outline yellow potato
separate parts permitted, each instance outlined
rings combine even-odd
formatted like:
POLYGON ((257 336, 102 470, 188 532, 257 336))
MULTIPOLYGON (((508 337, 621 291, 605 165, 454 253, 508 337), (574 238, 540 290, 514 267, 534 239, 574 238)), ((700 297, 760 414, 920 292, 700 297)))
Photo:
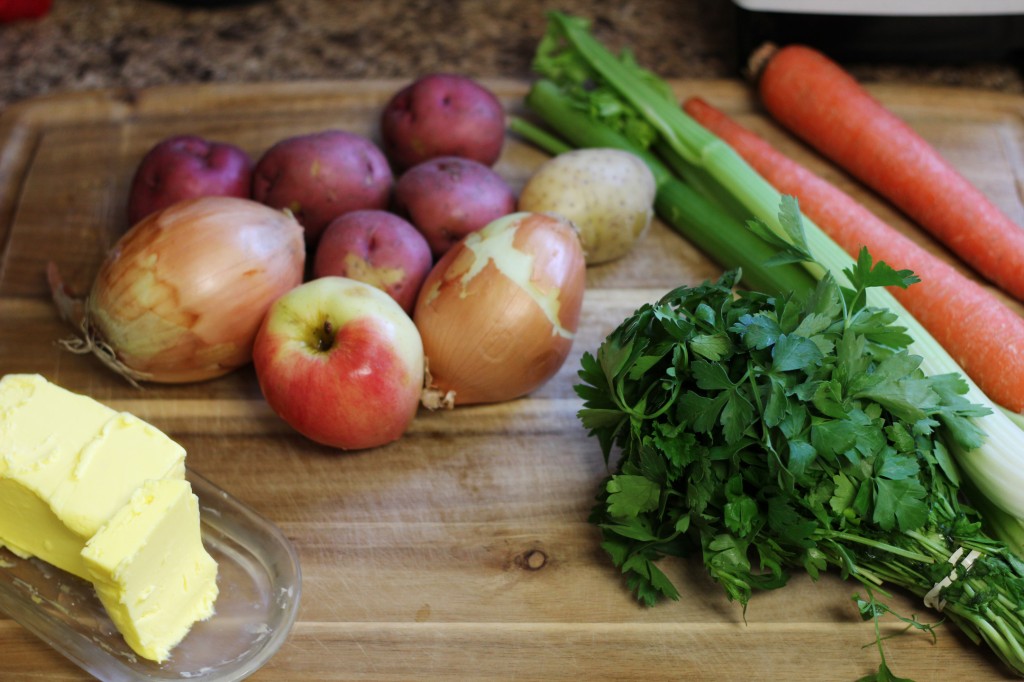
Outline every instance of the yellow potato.
POLYGON ((529 178, 519 197, 519 210, 554 213, 572 222, 578 230, 588 265, 611 261, 627 254, 649 226, 653 216, 653 205, 656 189, 654 177, 645 163, 638 156, 622 150, 607 148, 592 148, 569 151, 546 161, 529 178))

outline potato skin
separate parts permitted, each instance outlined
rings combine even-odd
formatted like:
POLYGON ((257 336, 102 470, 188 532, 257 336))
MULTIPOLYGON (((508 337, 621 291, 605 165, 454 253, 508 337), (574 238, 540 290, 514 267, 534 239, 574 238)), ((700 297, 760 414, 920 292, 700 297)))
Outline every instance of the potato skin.
POLYGON ((435 258, 439 257, 465 236, 482 228, 495 219, 513 212, 516 205, 515 193, 499 174, 484 164, 461 157, 446 156, 428 160, 413 167, 400 176, 395 186, 394 199, 395 211, 410 221, 425 236, 435 258))
POLYGON ((625 256, 648 229, 654 214, 653 206, 656 190, 653 174, 641 158, 626 151, 609 148, 590 148, 570 151, 549 159, 533 172, 519 195, 518 210, 554 213, 568 219, 578 228, 588 266, 608 262, 625 256))
POLYGON ((471 159, 491 167, 499 158, 504 144, 505 114, 502 104, 492 92, 477 82, 465 76, 439 73, 426 75, 398 91, 382 110, 380 122, 383 149, 395 168, 402 171, 429 159, 444 156, 458 156, 471 159))
POLYGON ((182 200, 207 196, 226 196, 249 198, 253 164, 249 154, 233 144, 209 140, 195 135, 177 135, 161 140, 145 154, 137 167, 130 187, 127 214, 129 225, 133 225, 146 216, 182 200))
POLYGON ((253 171, 252 198, 271 207, 290 210, 305 229, 307 241, 315 242, 332 219, 351 211, 365 209, 385 209, 389 201, 394 178, 384 153, 368 138, 347 131, 326 130, 283 139, 268 149, 258 161, 253 171))
POLYGON ((420 288, 432 266, 433 262, 430 249, 424 236, 411 224, 395 214, 380 210, 356 210, 340 216, 327 225, 317 245, 313 265, 313 278, 335 275, 366 282, 388 293, 407 313, 411 314, 420 288))

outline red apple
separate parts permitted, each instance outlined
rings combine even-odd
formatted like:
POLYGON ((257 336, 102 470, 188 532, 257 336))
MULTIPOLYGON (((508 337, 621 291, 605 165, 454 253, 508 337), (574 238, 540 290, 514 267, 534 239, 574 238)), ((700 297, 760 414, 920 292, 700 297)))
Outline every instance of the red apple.
POLYGON ((431 250, 425 237, 409 222, 392 213, 380 210, 360 210, 347 213, 329 223, 317 244, 313 266, 313 277, 342 276, 371 284, 391 295, 410 316, 419 290, 433 263, 431 250))
POLYGON ((411 319, 388 294, 368 284, 351 279, 331 276, 313 280, 297 287, 278 299, 270 308, 256 337, 253 355, 255 370, 262 392, 272 409, 295 430, 318 443, 345 450, 369 449, 400 439, 416 414, 424 379, 424 358, 421 337, 411 319))

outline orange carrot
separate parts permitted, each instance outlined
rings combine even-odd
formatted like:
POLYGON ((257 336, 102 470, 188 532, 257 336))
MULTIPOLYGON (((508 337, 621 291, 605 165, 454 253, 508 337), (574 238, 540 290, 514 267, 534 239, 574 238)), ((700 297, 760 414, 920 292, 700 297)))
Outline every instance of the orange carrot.
POLYGON ((820 52, 804 46, 790 45, 773 52, 759 71, 758 92, 764 107, 778 122, 887 199, 986 278, 1017 299, 1024 300, 1024 231, 965 178, 914 130, 869 94, 848 72, 820 52))
POLYGON ((726 142, 779 192, 796 197, 803 212, 855 259, 862 246, 866 246, 875 260, 881 260, 898 269, 911 269, 922 281, 905 289, 895 287, 890 290, 897 299, 955 359, 969 377, 995 402, 1010 410, 1024 413, 1024 320, 987 289, 883 221, 852 197, 775 149, 766 141, 699 98, 690 98, 683 104, 685 111, 706 128, 726 142))

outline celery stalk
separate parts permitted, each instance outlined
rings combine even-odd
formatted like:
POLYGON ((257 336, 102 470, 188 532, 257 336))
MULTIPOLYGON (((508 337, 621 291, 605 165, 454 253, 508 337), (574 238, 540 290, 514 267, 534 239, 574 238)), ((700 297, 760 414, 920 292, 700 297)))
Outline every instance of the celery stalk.
MULTIPOLYGON (((963 488, 972 504, 979 512, 984 522, 985 529, 994 537, 998 538, 1008 546, 1018 558, 1024 557, 1024 522, 1014 517, 992 503, 989 499, 974 488, 970 479, 964 481, 963 488)), ((1021 559, 1021 571, 1024 572, 1024 559, 1021 559)))

